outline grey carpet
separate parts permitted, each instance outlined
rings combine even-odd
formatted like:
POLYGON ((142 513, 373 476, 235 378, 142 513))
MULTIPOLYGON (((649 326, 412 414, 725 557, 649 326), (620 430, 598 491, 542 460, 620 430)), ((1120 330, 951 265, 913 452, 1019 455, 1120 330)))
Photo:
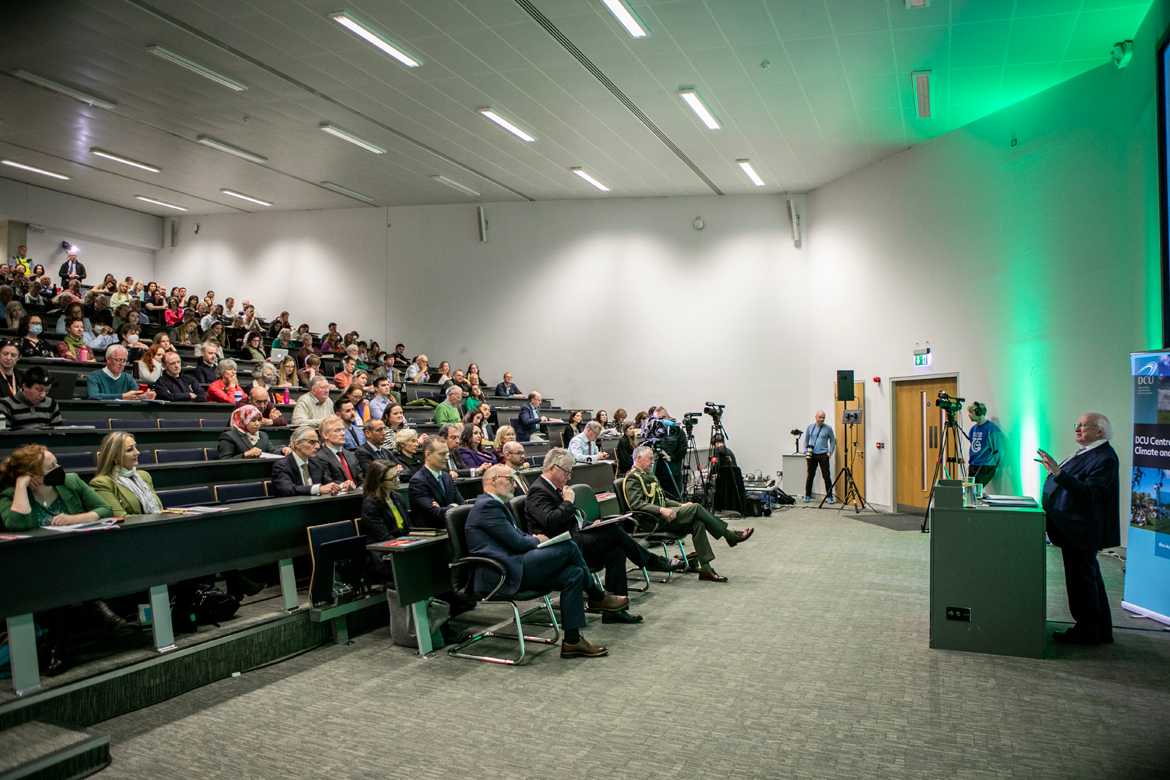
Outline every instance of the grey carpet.
MULTIPOLYGON (((755 520, 756 537, 732 551, 719 544, 716 568, 732 580, 724 585, 697 582, 693 575, 635 597, 642 626, 590 625, 584 635, 612 650, 606 659, 562 661, 554 648, 537 648, 527 666, 512 668, 445 657, 423 661, 391 643, 385 628, 359 637, 351 647, 328 647, 97 725, 112 736, 113 763, 102 778, 368 777, 373 778, 771 778, 1165 778, 1170 752, 1164 721, 1170 709, 1170 633, 1118 629, 1115 645, 1090 648, 1050 644, 1047 658, 1038 661, 928 649, 928 535, 899 532, 802 508, 755 520)), ((1050 587, 1055 619, 1063 619, 1063 589, 1058 570, 1050 587)), ((1120 596, 1119 561, 1106 559, 1107 580, 1115 601, 1120 596)), ((1114 614, 1120 625, 1157 626, 1114 614)))

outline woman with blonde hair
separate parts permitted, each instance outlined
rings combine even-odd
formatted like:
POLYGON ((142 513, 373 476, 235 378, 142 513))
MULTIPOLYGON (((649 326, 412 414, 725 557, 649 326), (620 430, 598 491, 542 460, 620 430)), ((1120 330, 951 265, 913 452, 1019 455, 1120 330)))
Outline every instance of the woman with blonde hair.
POLYGON ((5 308, 5 316, 8 328, 13 329, 17 328, 26 314, 25 307, 18 301, 13 300, 5 308))
POLYGON ((298 379, 295 358, 291 355, 286 355, 280 362, 278 366, 276 387, 291 387, 295 388, 300 386, 298 379))
POLYGON ((97 457, 97 467, 95 475, 90 481, 90 486, 109 507, 116 516, 123 516, 158 513, 162 511, 162 504, 154 489, 150 475, 137 469, 140 454, 134 436, 126 431, 116 431, 104 436, 97 457))

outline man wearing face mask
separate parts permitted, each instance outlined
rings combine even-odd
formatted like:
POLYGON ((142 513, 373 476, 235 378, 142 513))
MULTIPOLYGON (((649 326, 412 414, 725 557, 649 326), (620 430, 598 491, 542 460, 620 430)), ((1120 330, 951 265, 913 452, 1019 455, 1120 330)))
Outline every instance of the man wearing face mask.
POLYGON ((87 397, 92 400, 152 400, 156 397, 153 390, 139 391, 137 382, 125 371, 128 355, 127 350, 120 345, 114 345, 107 348, 105 353, 106 367, 100 370, 90 372, 87 378, 87 397))

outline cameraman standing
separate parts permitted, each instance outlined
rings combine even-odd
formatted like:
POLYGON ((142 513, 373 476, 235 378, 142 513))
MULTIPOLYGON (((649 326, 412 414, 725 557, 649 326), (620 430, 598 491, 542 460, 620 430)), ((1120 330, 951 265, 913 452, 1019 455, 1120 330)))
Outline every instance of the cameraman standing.
POLYGON ((1003 448, 1003 434, 996 424, 986 418, 987 408, 985 404, 975 401, 967 407, 968 417, 974 423, 969 432, 968 437, 970 441, 968 478, 972 481, 986 486, 994 476, 1002 456, 1003 448))
POLYGON ((835 435, 833 429, 825 424, 825 411, 818 411, 815 416, 815 423, 808 426, 805 433, 806 441, 807 474, 804 498, 805 504, 810 501, 812 486, 816 470, 820 468, 825 486, 825 492, 828 497, 828 504, 836 503, 833 494, 829 462, 830 456, 835 452, 835 435))

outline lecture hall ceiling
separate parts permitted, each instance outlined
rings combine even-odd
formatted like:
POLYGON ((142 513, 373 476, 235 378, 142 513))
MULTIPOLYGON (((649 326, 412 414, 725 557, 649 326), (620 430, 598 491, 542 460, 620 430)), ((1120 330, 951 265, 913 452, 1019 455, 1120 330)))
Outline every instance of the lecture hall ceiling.
POLYGON ((1113 42, 1133 37, 1151 3, 1120 0, 932 0, 926 8, 907 9, 904 0, 627 0, 651 34, 634 39, 600 0, 8 0, 2 13, 5 45, 0 52, 0 157, 71 177, 63 181, 6 166, 0 176, 155 214, 178 212, 135 199, 140 196, 185 207, 193 214, 362 207, 366 203, 322 186, 327 181, 384 206, 590 198, 805 192, 1107 62, 1113 42), (407 68, 330 18, 343 10, 422 62, 407 68), (149 52, 157 45, 247 86, 235 91, 149 52), (91 106, 14 76, 16 70, 31 73, 117 105, 91 106), (931 70, 932 118, 917 119, 910 73, 931 70), (678 92, 693 86, 722 126, 709 130, 678 92), (196 142, 203 135, 265 157, 266 163, 242 160, 196 142), (524 142, 481 116, 488 106, 537 140, 524 142), (325 122, 385 151, 379 155, 320 130, 325 122), (96 156, 94 147, 160 168, 157 174, 96 156), (611 189, 603 193, 570 171, 578 166, 611 189), (736 162, 748 158, 765 185, 755 186, 736 162), (274 204, 268 207, 226 195, 225 188, 274 204), (474 195, 446 185, 439 175, 470 189, 474 195))

